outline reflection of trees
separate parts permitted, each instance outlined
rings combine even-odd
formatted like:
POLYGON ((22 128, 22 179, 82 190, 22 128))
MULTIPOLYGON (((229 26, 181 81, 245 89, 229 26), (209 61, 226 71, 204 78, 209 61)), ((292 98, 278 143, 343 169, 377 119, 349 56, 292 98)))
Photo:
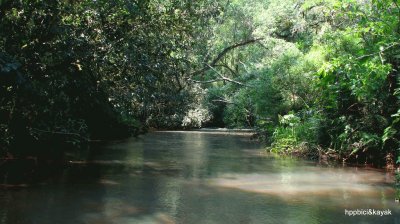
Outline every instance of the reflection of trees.
POLYGON ((3 191, 0 196, 0 200, 2 205, 0 209, 0 223, 19 223, 23 224, 40 223, 47 224, 60 223, 58 224, 81 223, 86 217, 87 213, 95 214, 101 219, 101 214, 104 209, 103 204, 103 198, 105 194, 105 190, 104 186, 97 184, 102 175, 101 168, 94 166, 74 166, 67 169, 58 177, 48 178, 46 184, 42 185, 31 186, 25 189, 17 190, 11 190, 3 191))
MULTIPOLYGON (((348 223, 352 220, 342 214, 345 208, 372 207, 370 208, 390 207, 392 190, 379 184, 384 182, 382 173, 359 169, 354 176, 354 170, 310 166, 300 161, 271 159, 248 154, 253 146, 240 138, 222 135, 191 133, 151 133, 146 137, 113 144, 98 152, 97 156, 92 157, 92 162, 77 164, 72 164, 55 178, 49 178, 46 185, 40 185, 15 191, 0 191, 0 223, 45 224, 93 223, 97 222, 112 223, 169 223, 166 221, 182 223, 324 223, 333 220, 337 223, 348 223), (215 178, 236 184, 240 183, 248 188, 235 188, 211 183, 210 177, 215 178), (272 193, 256 191, 258 187, 270 191, 276 191, 272 193), (370 193, 360 194, 366 185, 370 193), (321 191, 326 187, 330 188, 325 193, 321 191)), ((358 221, 366 223, 393 223, 395 218, 394 217, 359 217, 358 221)))
POLYGON ((204 134, 198 133, 187 133, 183 134, 182 145, 183 152, 182 157, 185 168, 183 171, 186 178, 199 178, 204 177, 205 167, 207 167, 209 152, 210 149, 207 147, 208 139, 205 138, 204 134))

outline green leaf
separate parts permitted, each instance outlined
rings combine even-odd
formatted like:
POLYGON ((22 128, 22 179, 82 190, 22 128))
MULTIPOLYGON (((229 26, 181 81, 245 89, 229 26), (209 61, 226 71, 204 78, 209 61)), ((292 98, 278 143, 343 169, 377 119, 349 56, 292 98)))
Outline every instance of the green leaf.
POLYGON ((397 132, 392 126, 388 126, 390 127, 385 128, 384 133, 382 137, 382 142, 384 143, 388 140, 392 138, 397 132))

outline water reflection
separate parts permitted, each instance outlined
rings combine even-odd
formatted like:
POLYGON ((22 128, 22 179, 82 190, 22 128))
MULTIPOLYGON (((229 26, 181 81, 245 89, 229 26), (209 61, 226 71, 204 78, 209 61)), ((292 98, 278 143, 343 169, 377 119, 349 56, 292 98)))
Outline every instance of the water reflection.
POLYGON ((228 135, 221 133, 177 132, 156 132, 141 137, 113 143, 98 148, 91 159, 72 161, 57 177, 50 177, 45 181, 24 189, 0 191, 0 223, 37 223, 44 224, 83 223, 87 224, 114 223, 122 224, 134 223, 274 223, 398 223, 399 206, 394 201, 391 179, 382 171, 351 168, 318 167, 314 162, 291 159, 278 159, 265 154, 260 145, 245 136, 228 135), (391 209, 395 215, 388 217, 346 217, 343 210, 358 208, 391 209))
MULTIPOLYGON (((315 196, 324 197, 329 197, 339 201, 348 200, 354 197, 356 201, 365 203, 365 199, 369 200, 370 197, 378 197, 381 195, 389 198, 393 196, 394 191, 390 184, 385 182, 385 176, 378 172, 367 171, 355 172, 351 169, 340 170, 335 169, 313 168, 315 169, 301 170, 291 172, 275 174, 225 174, 215 179, 210 181, 210 184, 221 187, 238 189, 246 191, 273 195, 281 198, 287 201, 295 198, 309 201, 314 199, 315 196)), ((381 201, 375 201, 380 205, 381 201)))

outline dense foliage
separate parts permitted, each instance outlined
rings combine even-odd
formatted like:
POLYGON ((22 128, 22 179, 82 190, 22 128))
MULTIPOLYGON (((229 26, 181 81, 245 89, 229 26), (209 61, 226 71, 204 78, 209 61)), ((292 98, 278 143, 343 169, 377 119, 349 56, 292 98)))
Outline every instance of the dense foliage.
POLYGON ((65 0, 47 1, 0 1, 0 29, 1 153, 11 155, 50 154, 39 149, 68 147, 72 144, 80 145, 90 139, 106 139, 121 138, 140 131, 143 127, 176 128, 211 126, 245 128, 255 128, 270 146, 271 150, 278 152, 296 152, 314 155, 330 155, 359 162, 385 161, 392 166, 398 153, 400 134, 400 89, 398 85, 400 21, 400 2, 396 0, 249 0, 192 1, 186 0, 107 1, 103 0, 69 1, 65 0), (36 150, 26 146, 37 145, 36 150))
POLYGON ((91 139, 110 139, 121 138, 139 132, 144 126, 167 127, 179 126, 192 100, 193 91, 186 85, 185 72, 190 66, 187 61, 188 51, 201 35, 198 34, 209 18, 218 12, 218 4, 205 1, 163 1, 153 0, 136 2, 123 0, 115 1, 69 1, 65 0, 49 1, 9 1, 0 1, 0 49, 1 133, 1 154, 10 156, 47 155, 52 157, 64 151, 59 149, 70 148, 74 145, 79 146, 91 139))
POLYGON ((273 1, 234 1, 225 11, 224 18, 215 25, 218 31, 213 39, 213 46, 224 46, 242 39, 260 39, 257 43, 229 54, 208 75, 222 74, 235 81, 227 83, 225 80, 205 86, 209 91, 206 100, 208 104, 215 102, 209 109, 228 126, 257 128, 271 144, 270 150, 281 152, 298 152, 315 154, 331 154, 355 161, 370 163, 386 160, 388 164, 394 165, 394 156, 398 153, 399 143, 399 91, 398 82, 400 15, 399 2, 378 0, 366 1, 315 0, 299 1, 293 0, 273 1), (215 111, 215 105, 217 101, 221 104, 219 109, 215 111))

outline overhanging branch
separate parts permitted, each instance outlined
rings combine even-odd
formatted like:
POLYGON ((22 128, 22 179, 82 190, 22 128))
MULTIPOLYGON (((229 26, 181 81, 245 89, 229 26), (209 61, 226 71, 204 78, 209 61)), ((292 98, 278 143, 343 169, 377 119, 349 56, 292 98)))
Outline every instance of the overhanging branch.
POLYGON ((226 77, 223 75, 210 65, 208 65, 210 68, 211 69, 217 74, 218 74, 218 75, 220 78, 221 79, 224 81, 230 82, 240 85, 245 86, 249 86, 245 84, 238 81, 236 81, 227 77, 226 77))
POLYGON ((263 39, 264 38, 259 38, 255 39, 252 39, 243 41, 227 47, 221 52, 217 55, 218 56, 209 63, 206 63, 204 67, 199 70, 193 72, 189 75, 192 77, 192 76, 201 74, 209 70, 210 68, 215 66, 217 62, 223 58, 228 52, 236 48, 254 43, 255 43, 263 39))
POLYGON ((234 83, 238 85, 249 87, 252 87, 246 84, 229 78, 223 75, 210 65, 206 65, 209 66, 209 69, 212 69, 220 78, 209 80, 202 81, 200 80, 194 80, 190 78, 188 80, 192 82, 205 84, 210 83, 216 82, 223 81, 234 83))

